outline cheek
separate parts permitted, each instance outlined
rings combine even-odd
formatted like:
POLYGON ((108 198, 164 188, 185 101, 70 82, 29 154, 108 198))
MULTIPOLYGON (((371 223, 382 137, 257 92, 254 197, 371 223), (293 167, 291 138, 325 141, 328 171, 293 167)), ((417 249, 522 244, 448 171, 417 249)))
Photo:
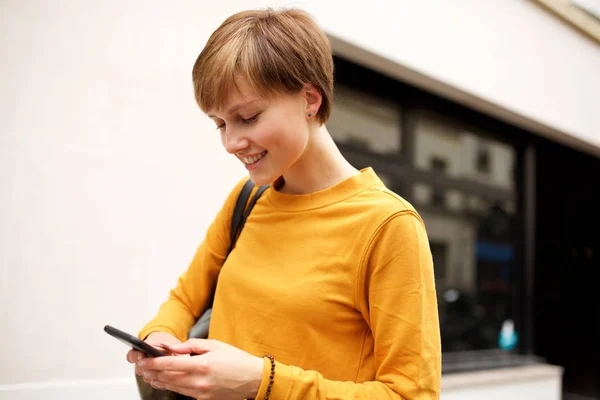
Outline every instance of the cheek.
POLYGON ((282 118, 275 122, 266 122, 260 126, 258 126, 253 137, 253 141, 260 146, 272 151, 285 152, 302 146, 303 137, 301 133, 291 127, 294 126, 294 122, 282 118), (286 121, 286 123, 279 123, 279 120, 286 121))
POLYGON ((301 131, 294 130, 287 127, 283 127, 276 132, 275 131, 271 137, 271 148, 279 153, 281 156, 286 158, 291 157, 297 157, 302 153, 306 146, 306 138, 301 131))
POLYGON ((278 162, 287 163, 300 156, 306 147, 309 135, 307 131, 302 130, 302 120, 299 120, 297 113, 287 112, 289 110, 278 110, 279 112, 269 115, 269 120, 265 120, 258 126, 253 136, 255 143, 271 152, 274 159, 278 160, 278 162))

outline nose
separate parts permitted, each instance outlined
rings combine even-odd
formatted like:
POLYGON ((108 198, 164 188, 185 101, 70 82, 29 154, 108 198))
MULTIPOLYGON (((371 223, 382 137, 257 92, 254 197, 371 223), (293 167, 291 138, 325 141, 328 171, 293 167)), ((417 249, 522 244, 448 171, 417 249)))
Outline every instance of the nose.
POLYGON ((228 153, 232 154, 236 154, 240 152, 249 147, 250 141, 245 137, 238 131, 235 131, 226 127, 221 137, 223 145, 228 153))

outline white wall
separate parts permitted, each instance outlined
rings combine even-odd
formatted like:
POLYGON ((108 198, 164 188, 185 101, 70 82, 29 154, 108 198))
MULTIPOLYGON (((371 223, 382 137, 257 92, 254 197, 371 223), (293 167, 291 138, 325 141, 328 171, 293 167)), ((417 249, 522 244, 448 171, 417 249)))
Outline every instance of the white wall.
MULTIPOLYGON (((137 1, 67 2, 4 0, 0 12, 0 164, 0 317, 3 322, 0 344, 0 398, 28 397, 47 389, 62 394, 63 388, 103 386, 105 382, 127 382, 133 371, 124 361, 126 347, 101 332, 106 323, 134 332, 150 318, 192 256, 206 228, 232 184, 246 172, 221 151, 218 135, 194 104, 190 80, 192 64, 211 31, 233 11, 267 4, 248 0, 212 2, 184 1, 137 1)), ((593 71, 600 71, 600 54, 597 49, 526 2, 506 0, 501 8, 477 1, 405 1, 346 2, 293 2, 314 12, 327 31, 428 74, 576 134, 598 145, 594 127, 600 126, 600 113, 592 112, 600 89, 593 71), (514 28, 519 22, 527 25, 523 30, 514 28)))
POLYGON ((224 7, 218 12, 207 9, 199 2, 146 2, 138 1, 64 2, 4 0, 0 23, 0 105, 0 249, 0 314, 3 326, 0 343, 0 385, 133 377, 131 368, 125 361, 126 347, 101 331, 106 323, 134 333, 154 314, 178 276, 187 266, 209 223, 231 186, 247 172, 222 150, 217 130, 195 105, 191 82, 191 67, 211 31, 237 6, 224 7))
POLYGON ((375 0, 368 2, 351 2, 340 9, 336 1, 325 1, 309 5, 329 33, 352 46, 337 43, 338 52, 393 75, 414 81, 415 83, 496 115, 600 156, 600 99, 600 44, 592 41, 538 6, 531 1, 517 0, 492 1, 466 0, 447 1, 441 0, 414 1, 410 0, 375 0), (357 51, 354 46, 368 52, 357 51))

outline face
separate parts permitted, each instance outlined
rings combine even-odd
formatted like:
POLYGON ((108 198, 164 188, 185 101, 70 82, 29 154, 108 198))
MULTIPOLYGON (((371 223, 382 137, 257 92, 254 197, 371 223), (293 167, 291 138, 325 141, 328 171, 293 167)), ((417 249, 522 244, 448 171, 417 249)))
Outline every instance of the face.
POLYGON ((235 156, 245 165, 253 182, 258 185, 271 184, 293 166, 302 156, 307 146, 310 136, 311 121, 306 117, 310 106, 302 92, 296 95, 280 95, 268 98, 261 97, 243 80, 238 80, 238 89, 230 94, 221 108, 209 110, 208 115, 216 124, 221 136, 221 140, 227 152, 235 156))

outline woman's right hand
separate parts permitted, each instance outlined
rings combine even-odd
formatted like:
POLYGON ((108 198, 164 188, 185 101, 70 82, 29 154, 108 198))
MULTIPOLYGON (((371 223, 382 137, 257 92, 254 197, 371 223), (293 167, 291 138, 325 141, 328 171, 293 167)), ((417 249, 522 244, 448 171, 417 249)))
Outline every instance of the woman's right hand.
MULTIPOLYGON (((168 333, 162 332, 152 332, 146 339, 144 342, 164 352, 166 352, 169 347, 173 345, 179 344, 182 342, 174 336, 168 333)), ((148 356, 137 350, 131 349, 127 354, 127 361, 130 363, 135 363, 148 356)))

